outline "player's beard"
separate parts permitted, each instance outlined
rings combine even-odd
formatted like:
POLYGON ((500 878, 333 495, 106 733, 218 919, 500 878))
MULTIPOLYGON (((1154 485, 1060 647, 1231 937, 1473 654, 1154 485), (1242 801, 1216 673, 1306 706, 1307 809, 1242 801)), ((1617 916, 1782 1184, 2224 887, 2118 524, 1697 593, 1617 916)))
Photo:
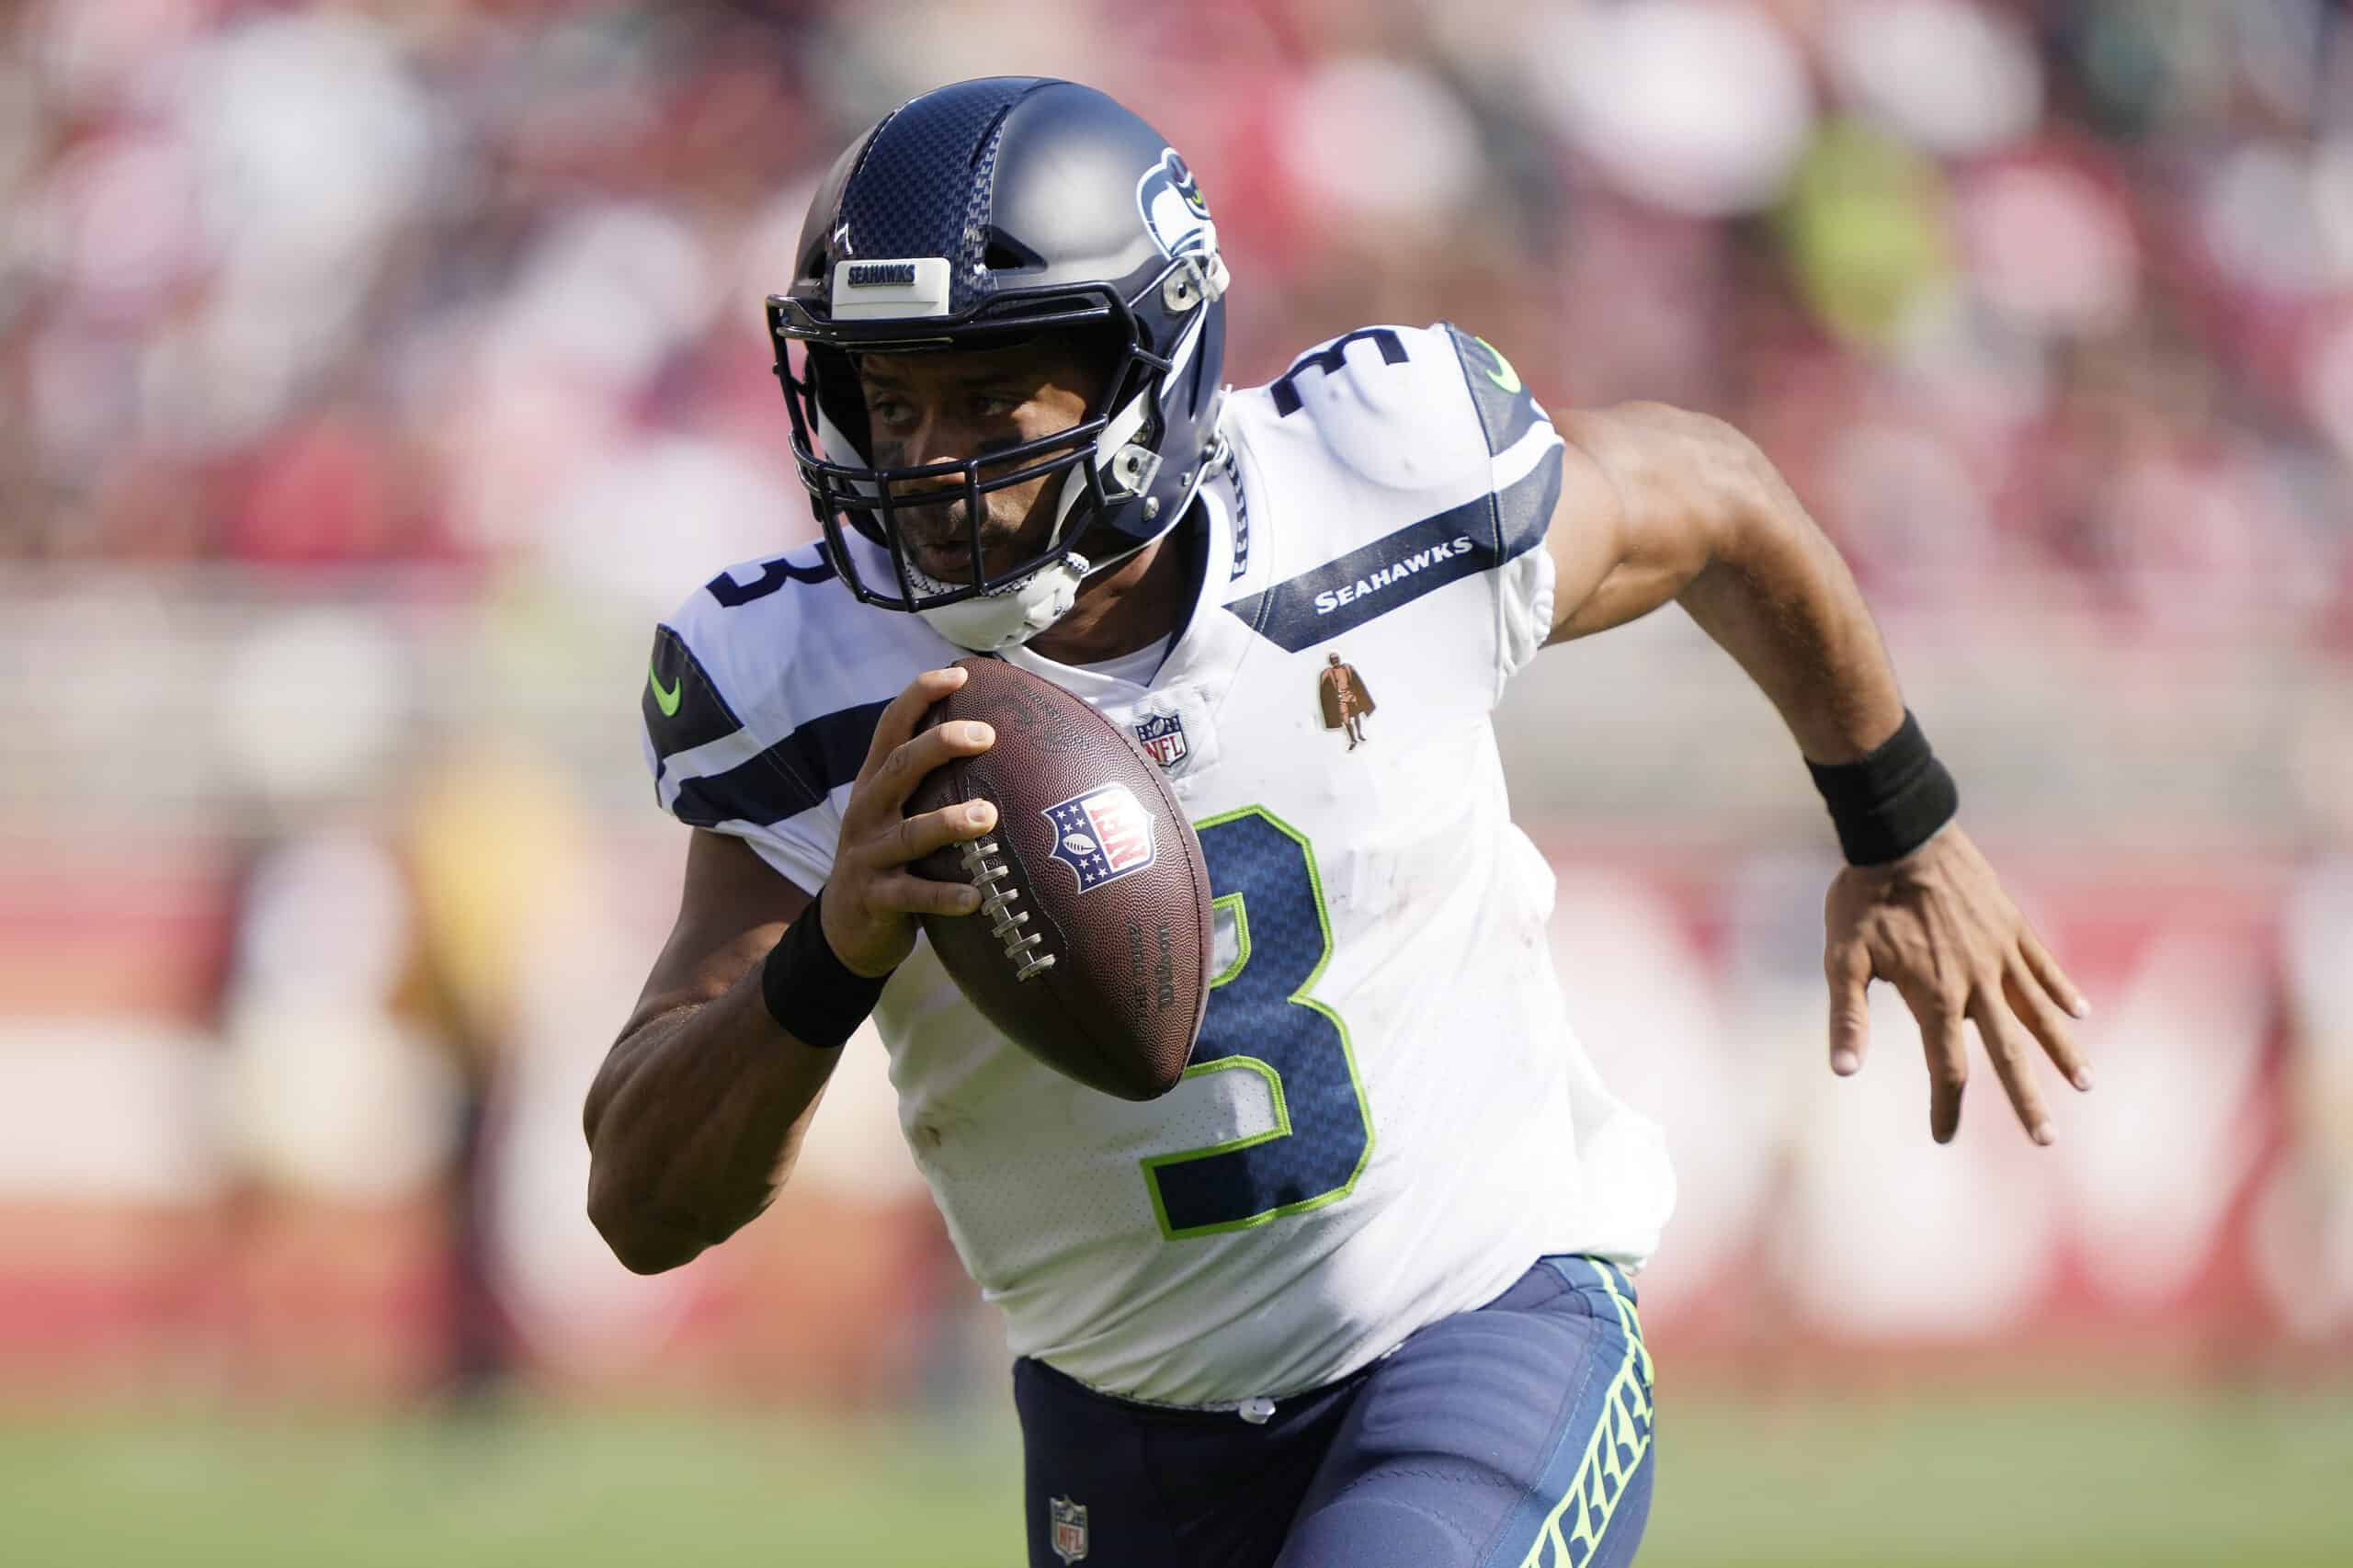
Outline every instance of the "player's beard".
MULTIPOLYGON (((913 565, 926 575, 949 585, 972 582, 969 497, 960 494, 948 501, 899 509, 898 528, 913 565)), ((1008 491, 983 492, 981 532, 983 571, 1002 574, 1018 558, 1017 547, 1027 528, 1035 497, 1017 498, 1008 491)))

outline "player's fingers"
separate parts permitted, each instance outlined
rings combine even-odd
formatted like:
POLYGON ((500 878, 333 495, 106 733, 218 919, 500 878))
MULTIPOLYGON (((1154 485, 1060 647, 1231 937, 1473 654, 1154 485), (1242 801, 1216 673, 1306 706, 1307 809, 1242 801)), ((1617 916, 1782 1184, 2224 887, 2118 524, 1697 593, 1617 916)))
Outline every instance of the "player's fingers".
POLYGON ((1834 1072, 1847 1076, 1859 1070, 1869 1046, 1868 987, 1873 971, 1868 949, 1860 940, 1850 939, 1833 944, 1825 952, 1824 968, 1829 989, 1831 1064, 1834 1072))
POLYGON ((2034 1075, 2031 1051, 2023 1028, 2002 1002, 2000 986, 1989 983, 1977 988, 1969 1013, 2021 1124, 2036 1144, 2046 1145, 2053 1141, 2053 1131, 2034 1075))
POLYGON ((857 783, 864 786, 883 766, 888 759, 915 731, 915 727, 932 705, 965 684, 969 672, 954 665, 921 672, 884 707, 870 738, 866 756, 857 776, 857 783))
POLYGON ((860 810, 870 817, 886 813, 895 818, 924 778, 936 768, 958 757, 974 756, 988 750, 995 741, 994 728, 979 721, 952 721, 925 731, 898 745, 873 776, 856 790, 860 810))
POLYGON ((2031 928, 2022 925, 2019 936, 2019 949, 2029 969, 2044 991, 2076 1019, 2088 1017, 2088 1002, 2062 969, 2031 928))
POLYGON ((965 915, 978 907, 982 895, 970 884, 935 881, 901 870, 879 874, 869 885, 868 899, 871 908, 917 915, 965 915))
POLYGON ((878 858, 879 864, 904 864, 917 860, 944 846, 977 838, 994 827, 998 819, 995 802, 983 800, 959 803, 932 812, 904 817, 890 831, 888 847, 878 858))
POLYGON ((1921 1028, 1931 1087, 1930 1114, 1932 1138, 1938 1143, 1949 1142, 1957 1132, 1969 1071, 1963 1017, 1960 1010, 1936 1000, 1917 1001, 1906 996, 1921 1028))
POLYGON ((2071 1024, 2065 1013, 2055 1004, 2022 960, 2014 960, 2004 974, 2004 994, 2013 1014, 2023 1022, 2055 1064, 2078 1091, 2087 1091, 2093 1083, 2087 1060, 2074 1039, 2071 1024))

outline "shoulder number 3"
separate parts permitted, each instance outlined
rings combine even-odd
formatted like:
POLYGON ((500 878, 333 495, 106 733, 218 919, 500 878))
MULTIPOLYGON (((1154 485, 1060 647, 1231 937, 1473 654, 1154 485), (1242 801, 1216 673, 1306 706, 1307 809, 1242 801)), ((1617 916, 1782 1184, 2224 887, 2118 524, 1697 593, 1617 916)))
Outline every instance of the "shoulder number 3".
POLYGON ((1261 807, 1249 807, 1197 824, 1217 909, 1233 923, 1236 950, 1224 971, 1216 976, 1188 1079, 1214 1072, 1252 1072, 1265 1079, 1272 1098, 1274 1128, 1234 1142, 1145 1158, 1142 1163, 1161 1230, 1171 1240, 1242 1229, 1322 1206, 1348 1194, 1366 1165, 1373 1143, 1370 1123, 1346 1025, 1336 1012, 1309 994, 1332 956, 1331 926, 1313 852, 1306 837, 1261 807))
POLYGON ((1369 340, 1376 346, 1385 365, 1404 364, 1409 359, 1403 339, 1396 332, 1384 326, 1358 329, 1336 339, 1320 349, 1302 358, 1270 386, 1270 394, 1279 417, 1286 417, 1303 407, 1299 387, 1300 379, 1311 369, 1327 376, 1336 374, 1347 366, 1346 350, 1353 343, 1369 340))

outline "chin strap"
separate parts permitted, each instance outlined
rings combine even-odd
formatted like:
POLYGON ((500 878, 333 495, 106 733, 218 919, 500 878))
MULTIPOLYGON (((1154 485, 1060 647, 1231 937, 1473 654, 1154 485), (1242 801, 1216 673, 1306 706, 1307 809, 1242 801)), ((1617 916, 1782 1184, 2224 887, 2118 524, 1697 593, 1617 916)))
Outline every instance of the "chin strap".
MULTIPOLYGON (((995 653, 1026 642, 1067 614, 1090 567, 1086 558, 1069 551, 993 593, 915 612, 937 632, 950 642, 973 652, 995 653)), ((947 591, 952 586, 915 574, 918 585, 927 591, 947 591)))

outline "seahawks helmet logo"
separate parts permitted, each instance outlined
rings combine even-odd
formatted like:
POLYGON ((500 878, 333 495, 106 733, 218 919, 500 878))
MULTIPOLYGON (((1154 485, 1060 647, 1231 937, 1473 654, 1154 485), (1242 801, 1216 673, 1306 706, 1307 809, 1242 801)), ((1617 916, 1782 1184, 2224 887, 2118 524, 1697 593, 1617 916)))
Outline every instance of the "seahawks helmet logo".
POLYGON ((1163 253, 1172 257, 1188 251, 1207 252, 1215 250, 1215 227, 1210 221, 1210 210, 1186 162, 1172 149, 1165 149, 1160 160, 1142 175, 1137 189, 1138 206, 1144 223, 1163 253))

